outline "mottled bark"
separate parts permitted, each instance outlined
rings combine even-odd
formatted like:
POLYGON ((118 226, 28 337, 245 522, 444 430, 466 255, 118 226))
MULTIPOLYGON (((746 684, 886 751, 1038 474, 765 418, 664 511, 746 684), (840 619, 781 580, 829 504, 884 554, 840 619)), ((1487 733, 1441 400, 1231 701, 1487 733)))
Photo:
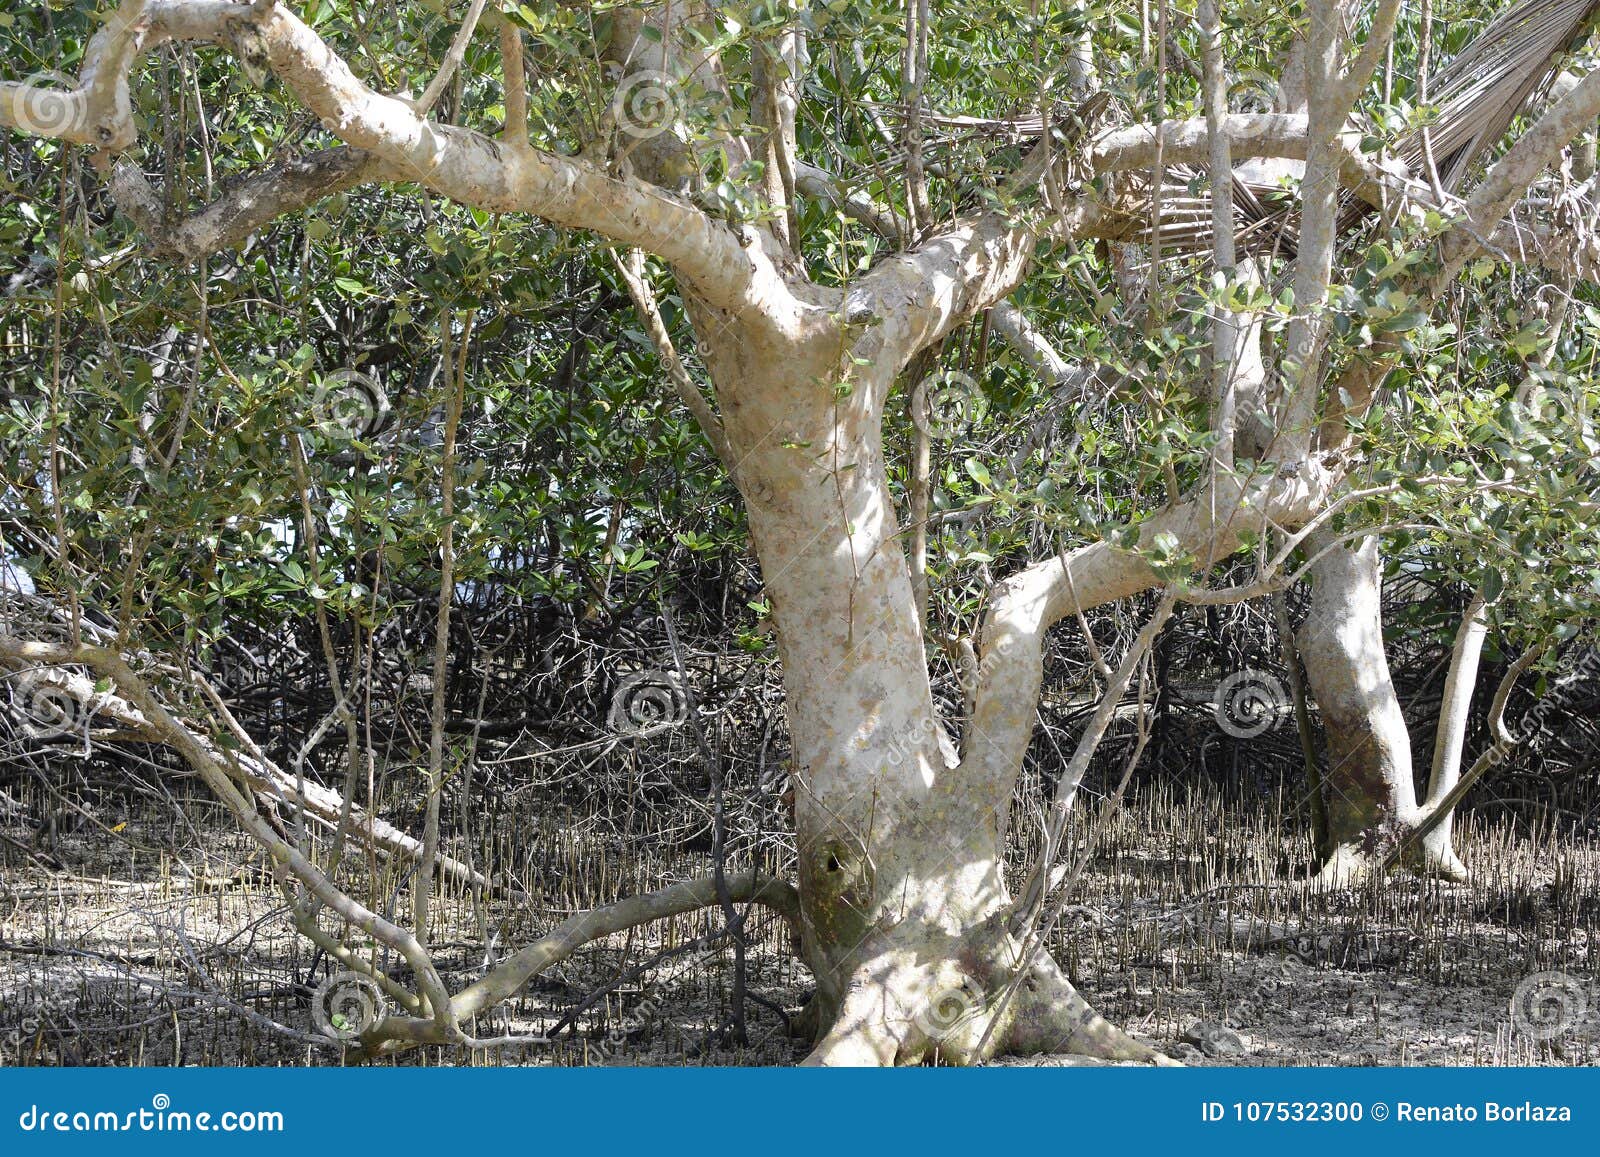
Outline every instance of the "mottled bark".
POLYGON ((1380 609, 1382 565, 1376 540, 1368 538, 1350 546, 1313 537, 1309 550, 1320 555, 1311 567, 1313 594, 1310 612, 1297 638, 1308 681, 1321 715, 1327 750, 1327 766, 1323 777, 1331 854, 1322 872, 1325 881, 1344 885, 1358 878, 1372 859, 1414 819, 1417 811, 1409 738, 1384 652, 1380 609))
MULTIPOLYGON (((1329 510, 1347 461, 1311 452, 1318 418, 1328 447, 1343 446, 1339 398, 1362 410, 1393 354, 1381 347, 1343 392, 1322 390, 1320 307, 1329 290, 1340 184, 1373 201, 1410 178, 1380 173, 1361 157, 1346 117, 1392 31, 1398 0, 1381 0, 1365 43, 1347 68, 1339 5, 1312 4, 1310 50, 1299 50, 1280 114, 1226 115, 1213 95, 1210 119, 1114 128, 1079 143, 1070 159, 1041 144, 1002 188, 1018 203, 924 225, 921 244, 886 258, 843 290, 807 280, 790 193, 830 183, 795 163, 794 116, 805 46, 793 29, 761 46, 755 136, 717 141, 731 161, 763 156, 772 223, 721 221, 677 193, 689 145, 666 132, 648 137, 615 167, 536 149, 526 140, 519 40, 508 39, 507 133, 497 137, 429 119, 425 99, 373 92, 307 24, 274 0, 124 0, 88 45, 74 89, 0 82, 0 123, 97 149, 103 163, 136 142, 128 76, 137 57, 169 42, 210 42, 277 80, 346 147, 258 173, 171 227, 156 218, 156 195, 125 159, 112 187, 164 253, 186 259, 240 240, 276 216, 363 180, 406 180, 480 210, 527 213, 655 254, 673 268, 718 398, 713 416, 679 365, 675 383, 724 456, 744 498, 777 629, 794 757, 801 940, 818 985, 816 1062, 974 1061, 993 1051, 1071 1050, 1114 1059, 1153 1059, 1155 1054, 1098 1018, 1049 959, 1026 960, 1001 872, 1007 817, 1037 709, 1044 632, 1064 617, 1159 585, 1147 554, 1101 541, 1020 569, 995 589, 979 641, 967 754, 959 761, 933 705, 921 621, 887 479, 881 423, 891 384, 912 357, 1021 285, 1041 245, 1127 228, 1109 174, 1164 163, 1267 156, 1304 158, 1296 310, 1288 342, 1287 405, 1272 407, 1258 333, 1248 330, 1235 375, 1217 393, 1238 403, 1237 444, 1276 468, 1235 474, 1225 456, 1195 490, 1140 523, 1139 548, 1170 538, 1204 571, 1267 530, 1297 530, 1329 510), (1030 188, 1061 160, 1080 170, 1049 213, 1028 208, 1030 188)), ((1408 740, 1383 655, 1377 546, 1329 548, 1313 569, 1317 595, 1300 645, 1328 734, 1334 878, 1350 878, 1417 815, 1408 740)), ((506 998, 579 938, 708 903, 705 886, 682 886, 596 913, 528 948, 451 998, 418 940, 358 909, 265 827, 211 752, 177 729, 170 737, 305 887, 401 952, 425 982, 409 1006, 420 1015, 386 1021, 379 1033, 396 1042, 466 1042, 460 1021, 506 998)), ((1447 232, 1420 300, 1434 301, 1567 139, 1600 115, 1600 72, 1591 72, 1502 157, 1466 203, 1467 219, 1447 232)), ((611 62, 632 70, 691 71, 708 89, 725 91, 715 57, 679 53, 677 28, 705 11, 692 3, 653 15, 619 11, 611 62)), ((865 196, 832 191, 846 212, 897 238, 865 196)), ((752 877, 734 880, 736 899, 772 898, 777 889, 752 877)), ((639 262, 627 268, 647 321, 653 313, 639 262)), ((1093 70, 1075 61, 1076 84, 1088 85, 1093 70)), ((1034 349, 1022 325, 1001 327, 1034 349)), ((658 317, 651 338, 670 356, 658 317)))
MULTIPOLYGON (((1389 669, 1381 623, 1382 563, 1376 538, 1365 538, 1352 545, 1313 535, 1309 549, 1316 557, 1311 567, 1313 590, 1311 609, 1298 634, 1298 645, 1325 734, 1327 762, 1322 778, 1330 850, 1318 878, 1332 887, 1359 882, 1415 829, 1424 814, 1417 801, 1410 737, 1389 669)), ((1441 839, 1430 839, 1408 858, 1409 866, 1433 874, 1459 879, 1465 871, 1449 846, 1448 831, 1441 839)))
MULTIPOLYGON (((1009 1021, 1024 1014, 1036 1045, 1049 1019, 1037 997, 1009 1003, 1000 1031, 988 1032, 995 1009, 1021 963, 1020 949, 1003 927, 1010 904, 1000 864, 1012 771, 991 784, 975 784, 962 768, 934 707, 920 621, 878 431, 896 357, 862 367, 844 354, 851 328, 814 314, 810 324, 724 326, 714 309, 693 308, 702 353, 713 378, 777 632, 792 744, 803 953, 817 980, 818 1063, 900 1063, 932 1058, 966 1062, 1010 1045, 1009 1021)), ((1048 993, 1059 1014, 1056 1045, 1148 1058, 1152 1053, 1101 1021, 1060 977, 1048 993)), ((915 325, 905 314, 883 318, 867 343, 897 349, 915 325)))

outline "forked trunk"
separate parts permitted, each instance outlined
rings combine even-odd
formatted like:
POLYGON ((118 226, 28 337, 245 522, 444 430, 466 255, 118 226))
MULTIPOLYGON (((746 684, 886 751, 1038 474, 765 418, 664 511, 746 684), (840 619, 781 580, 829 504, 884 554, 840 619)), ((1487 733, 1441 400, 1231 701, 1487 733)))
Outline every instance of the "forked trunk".
MULTIPOLYGON (((886 474, 873 399, 886 393, 886 383, 838 391, 838 356, 807 356, 804 348, 771 349, 741 330, 739 342, 701 339, 714 378, 777 634, 791 740, 804 956, 816 979, 817 1064, 891 1064, 933 1059, 965 1064, 997 1051, 1100 1051, 1144 1060, 1151 1054, 1090 1012, 1049 958, 1041 957, 1024 984, 1013 985, 1021 954, 1003 919, 1010 906, 1000 865, 1010 784, 977 784, 964 775, 934 707, 920 623, 886 474), (1003 1002, 1003 1022, 989 1028, 1003 1002)), ((716 332, 702 316, 700 333, 716 332)))
MULTIPOLYGON (((1381 560, 1376 538, 1364 538, 1358 545, 1338 544, 1317 535, 1309 548, 1319 556, 1311 567, 1313 594, 1310 614, 1301 628, 1297 640, 1309 685, 1320 710, 1327 747, 1327 767, 1323 776, 1329 855, 1319 874, 1322 883, 1343 887, 1363 880, 1420 822, 1409 733, 1390 674, 1381 625, 1381 560)), ((1449 845, 1448 828, 1443 840, 1429 839, 1412 856, 1411 868, 1456 879, 1466 872, 1449 845)))

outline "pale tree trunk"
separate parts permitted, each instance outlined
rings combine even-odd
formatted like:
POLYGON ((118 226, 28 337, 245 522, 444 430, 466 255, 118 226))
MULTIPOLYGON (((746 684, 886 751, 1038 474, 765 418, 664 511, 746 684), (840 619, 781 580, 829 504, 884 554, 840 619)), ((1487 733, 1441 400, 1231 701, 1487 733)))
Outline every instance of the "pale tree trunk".
POLYGON ((818 984, 810 1020, 820 1034, 814 1064, 890 1064, 932 1059, 967 1064, 999 1051, 1075 1051, 1119 1059, 1153 1060, 1155 1054, 1095 1016, 1048 957, 1039 959, 1012 999, 1003 999, 1021 963, 1020 947, 1005 924, 1012 903, 1001 874, 1005 827, 1014 772, 996 771, 985 784, 961 767, 935 710, 910 571, 887 481, 878 411, 894 373, 887 362, 855 373, 848 392, 835 388, 846 376, 840 333, 793 326, 725 325, 713 310, 693 309, 702 352, 714 381, 777 631, 792 748, 803 952, 818 984))
MULTIPOLYGON (((1381 620, 1382 562, 1375 536, 1349 545, 1316 534, 1311 538, 1313 596, 1310 613, 1299 631, 1297 643, 1305 664, 1307 680, 1320 712, 1326 740, 1327 766, 1322 778, 1328 825, 1328 856, 1319 873, 1320 883, 1342 887, 1363 881, 1418 824, 1424 814, 1417 801, 1410 737, 1389 669, 1381 620)), ((1441 837, 1433 834, 1408 858, 1412 868, 1453 879, 1463 878, 1466 871, 1450 846, 1448 828, 1441 837)), ((1448 788, 1436 770, 1432 789, 1441 797, 1448 788)))
POLYGON ((1389 672, 1380 618, 1381 562, 1376 539, 1367 538, 1352 546, 1314 537, 1308 549, 1320 555, 1311 566, 1313 593, 1310 613, 1299 631, 1298 643, 1309 685, 1320 712, 1327 745, 1327 766, 1324 774, 1329 856, 1320 874, 1323 882, 1340 886, 1360 880, 1417 813, 1409 737, 1389 672))
MULTIPOLYGON (((1483 647, 1488 633, 1487 606, 1480 593, 1471 600, 1455 639, 1450 666, 1443 693, 1428 793, 1423 809, 1426 816, 1439 809, 1460 780, 1469 712, 1478 677, 1483 647)), ((1422 864, 1447 878, 1460 879, 1466 877, 1466 868, 1454 851, 1452 840, 1454 809, 1446 812, 1424 836, 1420 853, 1422 864)))
MULTIPOLYGON (((1340 458, 1344 410, 1361 413, 1399 351, 1388 337, 1325 390, 1319 357, 1341 182, 1384 205, 1381 175, 1339 135, 1394 26, 1398 0, 1380 0, 1366 43, 1343 71, 1344 36, 1331 3, 1310 6, 1316 48, 1293 71, 1314 76, 1307 115, 1224 116, 1213 98, 1210 120, 1117 126, 1078 143, 1068 158, 1040 144, 1001 189, 1008 195, 1054 184, 1047 213, 1015 205, 922 222, 927 236, 877 262, 842 290, 807 279, 791 193, 827 181, 795 165, 795 82, 806 53, 796 28, 762 44, 752 136, 716 141, 730 163, 763 156, 770 224, 717 219, 677 192, 687 144, 657 132, 618 166, 532 147, 520 35, 502 35, 507 115, 496 137, 427 117, 427 101, 370 90, 309 26, 273 0, 126 0, 87 44, 76 88, 0 82, 0 123, 100 149, 118 203, 165 253, 191 257, 239 242, 271 220, 332 192, 379 180, 418 182, 435 194, 493 213, 525 213, 649 252, 672 268, 717 395, 720 429, 679 364, 674 386, 703 423, 741 491, 776 622, 794 756, 801 939, 818 984, 815 1062, 976 1061, 993 1052, 1068 1051, 1115 1059, 1158 1059, 1091 1011, 1036 943, 1002 881, 1006 820, 1036 716, 1045 632, 1068 616, 1169 583, 1148 560, 1176 545, 1202 573, 1271 529, 1294 533, 1333 511, 1352 457, 1340 458), (1114 205, 1115 173, 1224 156, 1305 159, 1296 304, 1283 401, 1256 398, 1266 373, 1251 360, 1226 389, 1277 469, 1237 473, 1221 462, 1204 482, 1138 524, 1139 553, 1119 537, 1021 567, 991 591, 973 672, 972 718, 959 762, 933 706, 923 634, 884 462, 882 418, 893 379, 919 353, 1020 287, 1040 247, 1124 237, 1130 226, 1114 205), (128 79, 140 55, 181 42, 209 42, 266 71, 343 146, 265 169, 172 223, 137 160, 117 158, 138 139, 128 79), (1326 444, 1311 443, 1320 416, 1326 444)), ((1316 564, 1317 599, 1301 650, 1329 728, 1341 853, 1352 874, 1390 827, 1403 828, 1417 813, 1406 734, 1383 657, 1376 545, 1332 550, 1316 564)), ((214 753, 168 719, 162 729, 297 883, 407 961, 419 979, 404 1016, 387 1017, 364 1038, 371 1049, 474 1043, 464 1028, 586 938, 709 903, 702 881, 599 910, 517 952, 453 996, 417 937, 355 904, 257 817, 214 753)), ((1592 71, 1501 156, 1463 205, 1466 221, 1445 231, 1426 280, 1401 286, 1432 304, 1566 143, 1600 116, 1600 71, 1592 71)), ((715 60, 628 50, 629 67, 692 71, 708 90, 720 84, 715 60)), ((830 192, 843 210, 893 239, 899 230, 864 193, 830 192)), ((726 880, 725 896, 793 908, 785 891, 751 875, 726 880)), ((122 687, 142 686, 119 655, 96 650, 53 660, 89 663, 122 687)), ((1247 588, 1183 595, 1233 602, 1261 592, 1281 558, 1247 588)), ((648 323, 652 313, 641 260, 623 265, 648 323)), ((679 17, 663 11, 651 42, 670 43, 679 17)), ((139 691, 138 708, 164 720, 156 700, 139 691)), ((671 353, 658 316, 651 338, 671 353)), ((624 16, 619 45, 639 35, 624 16)))

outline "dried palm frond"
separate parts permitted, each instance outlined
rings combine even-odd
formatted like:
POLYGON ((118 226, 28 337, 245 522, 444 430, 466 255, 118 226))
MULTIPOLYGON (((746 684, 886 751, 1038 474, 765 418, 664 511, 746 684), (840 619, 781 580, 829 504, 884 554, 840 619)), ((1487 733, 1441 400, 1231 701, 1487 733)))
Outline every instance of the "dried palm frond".
MULTIPOLYGON (((1441 185, 1448 193, 1458 190, 1474 164, 1503 137, 1517 115, 1546 98, 1567 57, 1600 20, 1600 0, 1523 0, 1491 22, 1430 79, 1429 103, 1436 112, 1426 131, 1441 185)), ((1153 200, 1149 175, 1133 173, 1123 178, 1118 207, 1127 226, 1126 241, 1159 246, 1165 257, 1191 257, 1209 252, 1213 242, 1209 193, 1191 191, 1195 169, 1174 166, 1166 171, 1161 190, 1159 224, 1150 221, 1153 200)), ((1274 186, 1244 181, 1235 174, 1233 182, 1237 251, 1292 256, 1297 243, 1296 206, 1274 186)), ((922 124, 944 132, 924 143, 927 150, 948 149, 964 143, 986 141, 1025 146, 1044 132, 1044 120, 1037 112, 1004 119, 922 113, 922 124)), ((1053 124, 1083 131, 1100 119, 1104 105, 1063 107, 1053 115, 1053 124)), ((1401 144, 1397 152, 1416 172, 1424 162, 1423 132, 1416 129, 1401 144)), ((1355 227, 1370 210, 1351 201, 1341 223, 1345 230, 1355 227)), ((877 106, 888 115, 904 115, 903 105, 877 106)))
MULTIPOLYGON (((1007 118, 941 114, 924 109, 919 119, 923 126, 948 130, 943 137, 924 139, 924 148, 981 140, 1017 143, 1037 140, 1045 129, 1041 113, 1033 112, 1007 118)), ((1110 94, 1102 90, 1091 94, 1075 105, 1063 102, 1056 105, 1052 115, 1052 127, 1082 130, 1093 126, 1101 120, 1111 102, 1110 94)), ((881 104, 868 102, 866 106, 888 117, 905 117, 908 108, 902 104, 881 104)))
MULTIPOLYGON (((1576 47, 1600 12, 1600 0, 1525 0, 1494 20, 1430 80, 1429 102, 1438 112, 1428 132, 1441 184, 1446 190, 1457 191, 1471 164, 1503 137, 1516 115, 1546 96, 1566 54, 1576 47)), ((1402 154, 1415 170, 1423 160, 1421 131, 1411 134, 1402 154)))
MULTIPOLYGON (((1188 166, 1174 166, 1164 171, 1158 226, 1153 227, 1148 177, 1138 173, 1127 178, 1122 196, 1122 207, 1127 230, 1120 240, 1151 246, 1157 244, 1166 256, 1208 255, 1215 245, 1209 191, 1194 192, 1198 171, 1188 166)), ((1236 252, 1293 256, 1298 244, 1298 231, 1291 203, 1284 198, 1280 186, 1247 180, 1234 173, 1233 186, 1236 252)))
MULTIPOLYGON (((1524 0, 1489 24, 1430 80, 1430 103, 1437 112, 1427 131, 1441 186, 1446 192, 1457 192, 1473 165, 1504 136, 1516 116, 1545 98, 1560 72, 1565 56, 1579 45, 1600 19, 1600 0, 1524 0)), ((1285 253, 1292 253, 1294 206, 1280 201, 1254 221, 1235 180, 1236 215, 1240 220, 1239 250, 1246 251, 1246 236, 1252 236, 1256 252, 1275 244, 1285 253)), ((1416 172, 1424 162, 1423 132, 1417 129, 1403 143, 1398 153, 1416 172)), ((1343 232, 1358 225, 1370 209, 1350 199, 1341 223, 1343 232)), ((1210 245, 1210 232, 1206 233, 1202 243, 1210 245)))

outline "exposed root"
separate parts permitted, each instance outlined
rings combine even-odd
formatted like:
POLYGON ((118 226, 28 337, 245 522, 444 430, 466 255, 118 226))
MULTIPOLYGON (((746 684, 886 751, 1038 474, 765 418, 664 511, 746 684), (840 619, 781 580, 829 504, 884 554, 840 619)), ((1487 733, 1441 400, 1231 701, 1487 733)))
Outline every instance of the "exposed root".
POLYGON ((1337 846, 1310 882, 1312 887, 1319 890, 1342 890, 1357 887, 1370 878, 1373 868, 1372 856, 1358 847, 1346 844, 1337 846))
POLYGON ((1420 862, 1412 865, 1413 869, 1427 877, 1454 883, 1467 883, 1470 877, 1470 872, 1466 865, 1447 842, 1437 847, 1425 845, 1421 852, 1420 862))
POLYGON ((1116 1062, 1136 1062, 1176 1067, 1179 1063, 1109 1022, 1088 1004, 1053 959, 1043 955, 1036 963, 1017 994, 1015 1015, 1004 1043, 1003 1051, 1019 1055, 1063 1053, 1116 1062))
POLYGON ((1361 886, 1390 866, 1401 866, 1423 877, 1454 883, 1466 883, 1469 878, 1469 869, 1447 842, 1438 845, 1416 844, 1403 848, 1397 864, 1391 865, 1390 860, 1396 857, 1350 844, 1338 845, 1310 882, 1313 887, 1322 890, 1342 890, 1361 886))
POLYGON ((885 1024, 851 1019, 847 1021, 842 1014, 840 1020, 801 1063, 809 1067, 884 1067, 894 1064, 897 1058, 897 1043, 890 1034, 885 1024))
POLYGON ((819 993, 813 992, 797 1014, 789 1018, 788 1027, 788 1034, 792 1039, 809 1041, 815 1043, 822 1034, 824 1027, 822 1012, 822 1001, 819 993))
POLYGON ((1043 957, 1008 1001, 1004 985, 986 990, 952 962, 934 966, 880 961, 863 969, 854 980, 834 1024, 803 1063, 814 1066, 877 1066, 924 1063, 974 1066, 996 1055, 1072 1054, 1098 1061, 1173 1065, 1178 1063, 1111 1024, 1084 1001, 1052 959, 1043 957))
MULTIPOLYGON (((714 876, 704 876, 570 916, 547 935, 516 952, 475 983, 449 998, 451 1020, 460 1022, 515 995, 528 982, 593 940, 659 919, 715 906, 719 903, 714 876)), ((779 913, 794 927, 799 917, 799 896, 792 884, 748 870, 723 877, 729 896, 735 902, 761 904, 779 913)), ((362 1052, 367 1056, 384 1055, 422 1043, 474 1043, 442 1039, 435 1023, 418 1017, 385 1017, 362 1039, 362 1052)))

